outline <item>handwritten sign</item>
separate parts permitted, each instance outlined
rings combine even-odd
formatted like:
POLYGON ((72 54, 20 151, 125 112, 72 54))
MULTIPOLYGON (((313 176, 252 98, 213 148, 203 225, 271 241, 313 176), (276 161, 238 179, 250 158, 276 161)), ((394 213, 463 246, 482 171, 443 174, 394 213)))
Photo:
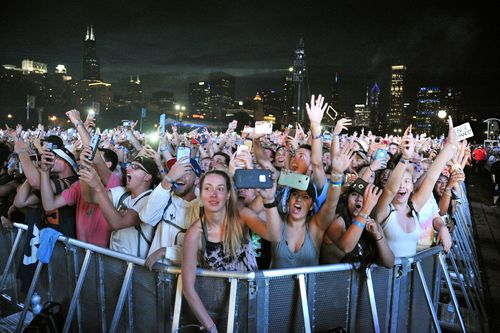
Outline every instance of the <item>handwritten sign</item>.
POLYGON ((474 136, 472 129, 469 123, 470 122, 468 122, 454 128, 457 137, 457 141, 460 141, 474 136))

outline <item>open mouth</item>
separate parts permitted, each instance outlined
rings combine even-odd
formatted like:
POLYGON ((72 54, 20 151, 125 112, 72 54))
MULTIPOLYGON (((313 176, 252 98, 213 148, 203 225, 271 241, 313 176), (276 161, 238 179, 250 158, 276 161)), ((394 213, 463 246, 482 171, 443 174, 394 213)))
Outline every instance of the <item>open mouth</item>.
POLYGON ((126 176, 127 182, 130 182, 132 178, 130 174, 127 174, 126 176))
POLYGON ((355 207, 356 210, 360 210, 362 207, 363 206, 359 203, 357 203, 356 202, 355 207))
POLYGON ((407 193, 407 191, 405 190, 401 191, 400 190, 397 194, 397 197, 401 199, 405 197, 407 193))

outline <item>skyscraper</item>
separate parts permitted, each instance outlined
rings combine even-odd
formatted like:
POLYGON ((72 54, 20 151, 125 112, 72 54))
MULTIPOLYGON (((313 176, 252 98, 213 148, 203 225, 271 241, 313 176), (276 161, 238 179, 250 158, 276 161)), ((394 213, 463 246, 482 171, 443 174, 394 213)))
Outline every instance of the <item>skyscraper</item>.
POLYGON ((210 90, 211 86, 208 82, 202 81, 191 83, 189 85, 188 98, 189 96, 189 111, 191 115, 201 116, 208 119, 215 119, 215 116, 212 114, 210 104, 210 90))
POLYGON ((83 80, 87 80, 94 81, 100 80, 100 67, 99 60, 96 54, 96 42, 92 24, 87 27, 84 43, 83 68, 83 80))
POLYGON ((374 131, 379 133, 377 134, 381 134, 385 129, 384 123, 380 109, 380 93, 381 91, 376 81, 369 92, 368 97, 368 107, 370 114, 370 128, 374 131))
POLYGON ((210 73, 209 77, 210 89, 210 108, 215 120, 225 120, 223 116, 224 114, 224 109, 229 109, 233 108, 234 104, 235 96, 235 80, 234 76, 221 72, 216 72, 214 73, 210 73))
POLYGON ((390 108, 389 112, 387 116, 387 130, 389 133, 393 133, 405 126, 406 120, 407 115, 404 114, 405 83, 406 71, 406 65, 392 65, 391 68, 391 85, 390 108))
POLYGON ((434 134, 438 133, 440 125, 444 121, 438 117, 438 112, 441 108, 441 89, 438 87, 421 87, 418 92, 417 96, 416 115, 415 121, 416 119, 415 127, 419 133, 434 134))
POLYGON ((307 78, 305 57, 304 42, 302 37, 300 37, 295 50, 295 55, 293 63, 293 68, 294 100, 294 111, 292 112, 295 117, 295 121, 303 124, 306 119, 304 108, 305 108, 306 88, 307 78))
POLYGON ((141 82, 139 78, 139 75, 137 75, 135 81, 132 75, 130 77, 127 94, 126 102, 129 103, 135 104, 139 104, 143 102, 143 92, 141 82))

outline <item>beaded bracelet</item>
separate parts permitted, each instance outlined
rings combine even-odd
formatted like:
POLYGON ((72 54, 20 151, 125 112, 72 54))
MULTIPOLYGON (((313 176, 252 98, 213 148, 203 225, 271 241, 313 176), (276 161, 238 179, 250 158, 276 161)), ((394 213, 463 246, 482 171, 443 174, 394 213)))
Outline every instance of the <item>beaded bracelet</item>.
POLYGON ((365 224, 362 223, 356 220, 354 220, 353 223, 354 224, 360 228, 360 229, 364 229, 365 228, 365 224))

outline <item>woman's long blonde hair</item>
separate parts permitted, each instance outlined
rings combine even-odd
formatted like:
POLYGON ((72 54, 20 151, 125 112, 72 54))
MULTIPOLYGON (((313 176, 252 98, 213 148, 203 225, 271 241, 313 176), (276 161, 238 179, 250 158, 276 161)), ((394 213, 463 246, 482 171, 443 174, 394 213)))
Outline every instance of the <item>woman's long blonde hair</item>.
MULTIPOLYGON (((232 258, 236 258, 239 251, 244 241, 248 241, 243 233, 243 229, 236 203, 236 195, 232 185, 232 182, 229 176, 226 172, 219 170, 212 170, 203 175, 200 181, 200 195, 203 190, 203 186, 206 176, 212 174, 218 175, 225 179, 226 187, 230 194, 229 198, 226 202, 226 212, 225 219, 223 222, 223 247, 225 252, 229 254, 232 258)), ((204 216, 200 216, 202 222, 204 216)))

